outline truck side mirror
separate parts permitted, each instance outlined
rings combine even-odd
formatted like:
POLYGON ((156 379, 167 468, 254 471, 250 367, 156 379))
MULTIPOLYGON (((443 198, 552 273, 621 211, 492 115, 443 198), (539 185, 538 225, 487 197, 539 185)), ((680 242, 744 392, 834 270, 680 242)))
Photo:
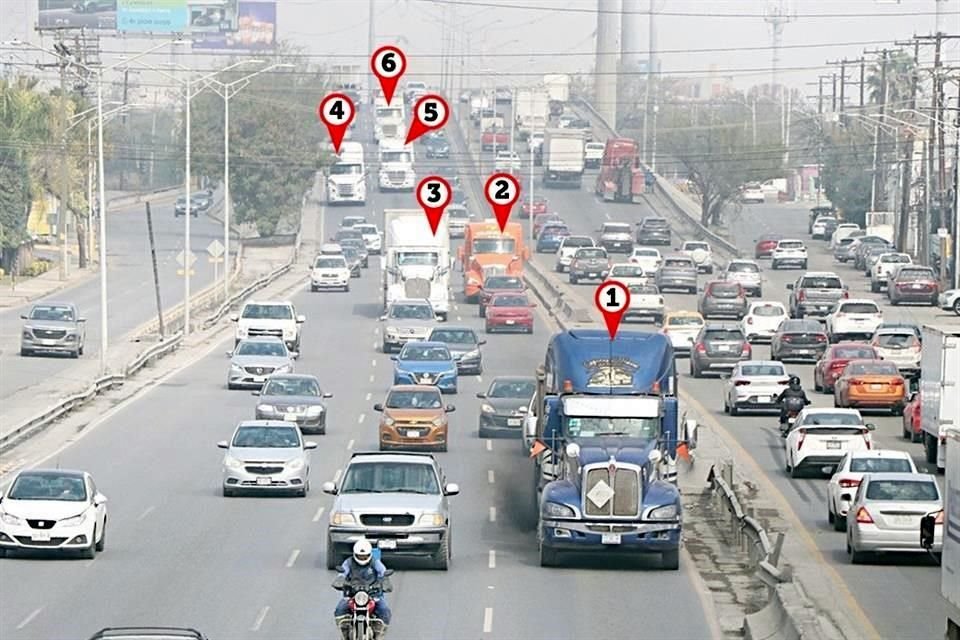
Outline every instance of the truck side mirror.
POLYGON ((920 523, 920 543, 921 547, 929 551, 933 547, 935 536, 935 532, 936 514, 929 514, 922 517, 920 523))

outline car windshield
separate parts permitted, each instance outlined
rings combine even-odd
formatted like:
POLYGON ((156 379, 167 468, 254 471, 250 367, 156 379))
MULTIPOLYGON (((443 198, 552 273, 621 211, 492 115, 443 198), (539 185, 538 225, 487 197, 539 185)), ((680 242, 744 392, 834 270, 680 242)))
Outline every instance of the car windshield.
POLYGON ((330 166, 330 175, 359 175, 363 173, 361 165, 357 164, 338 163, 330 166))
POLYGON ((628 287, 630 293, 634 295, 655 295, 659 294, 659 289, 654 285, 636 284, 628 287))
POLYGON ((286 320, 293 319, 293 311, 290 306, 284 305, 249 304, 244 307, 241 317, 248 319, 265 319, 286 320))
POLYGON ((345 239, 355 239, 360 241, 364 240, 363 239, 362 233, 357 230, 355 226, 350 228, 338 230, 335 237, 338 242, 345 239))
POLYGON ((759 266, 755 264, 747 262, 732 262, 727 266, 727 271, 731 273, 759 273, 759 266))
POLYGON ((610 272, 610 278, 621 277, 643 277, 644 275, 643 267, 631 265, 615 265, 610 272))
POLYGON ((381 153, 381 162, 386 163, 411 163, 412 161, 410 152, 406 151, 385 151, 381 153))
POLYGON ((578 237, 569 237, 564 240, 563 247, 568 248, 590 247, 594 246, 594 242, 592 238, 578 237))
POLYGON ((767 317, 776 317, 786 315, 784 307, 773 304, 756 305, 752 310, 752 314, 756 316, 767 317))
POLYGON ((580 438, 600 437, 609 434, 613 434, 650 440, 659 437, 659 418, 603 417, 570 417, 565 420, 564 431, 569 437, 580 438))
POLYGON ((494 297, 491 304, 496 307, 524 307, 529 306, 529 302, 525 296, 518 296, 499 295, 494 297))
POLYGON ((701 326, 704 322, 700 317, 694 316, 674 316, 667 319, 667 324, 671 326, 684 326, 688 327, 697 326, 701 326))
POLYGON ((437 495, 440 491, 437 474, 430 464, 398 462, 381 462, 379 463, 358 463, 349 465, 344 478, 341 493, 407 493, 437 495))
POLYGON ((633 253, 633 257, 659 258, 661 256, 657 250, 649 249, 635 249, 633 253))
POLYGON ((914 470, 909 460, 905 458, 856 457, 851 460, 850 467, 850 472, 871 473, 912 473, 914 470))
POLYGON ((897 275, 897 280, 928 280, 935 279, 932 270, 924 269, 901 269, 897 275))
POLYGON ((664 267, 691 268, 695 268, 693 262, 687 259, 666 258, 663 264, 664 267))
POLYGON ((861 363, 851 363, 845 368, 845 373, 852 375, 898 375, 898 370, 896 365, 891 362, 878 360, 861 363))
POLYGON ((741 374, 745 376, 780 376, 785 375, 785 370, 782 364, 765 364, 763 365, 742 365, 741 370, 741 374))
POLYGON ((833 276, 810 276, 802 278, 799 288, 803 289, 807 288, 820 289, 841 289, 843 285, 839 277, 833 276))
POLYGON ((777 248, 786 249, 800 249, 804 248, 803 242, 799 241, 780 241, 777 248))
POLYGON ((604 233, 621 234, 628 234, 632 231, 630 225, 626 224, 605 224, 603 231, 604 233))
POLYGON ((847 246, 851 244, 857 239, 851 236, 847 237, 841 238, 838 243, 838 246, 847 246))
POLYGON ((439 390, 394 390, 389 393, 385 403, 385 407, 393 409, 438 409, 442 407, 442 400, 439 390))
POLYGON ((245 356, 271 356, 282 357, 287 355, 285 345, 279 341, 244 341, 239 344, 234 355, 245 356))
POLYGON ((29 318, 35 320, 54 321, 71 322, 76 320, 73 311, 69 306, 55 305, 37 305, 32 308, 29 318))
POLYGON ((231 446, 242 448, 296 448, 300 447, 299 431, 297 427, 279 427, 245 426, 238 429, 231 446))
POLYGON ((439 263, 439 255, 437 252, 423 251, 405 251, 396 253, 396 258, 397 265, 401 267, 406 266, 437 266, 439 263))
POLYGON ((541 234, 542 236, 555 235, 559 235, 569 233, 569 228, 565 225, 548 225, 543 228, 541 234))
POLYGON ((854 314, 879 314, 880 310, 875 303, 847 303, 840 305, 839 312, 841 313, 854 314))
POLYGON ((360 224, 352 227, 357 230, 364 235, 374 235, 378 234, 377 226, 370 224, 360 224))
POLYGON ((422 304, 396 304, 391 307, 389 317, 392 319, 404 319, 427 320, 434 320, 434 312, 430 306, 422 304))
POLYGON ((807 416, 802 421, 804 426, 810 425, 827 426, 862 426, 862 418, 856 413, 839 412, 837 413, 818 413, 807 416))
POLYGON ((348 246, 344 245, 342 249, 344 257, 348 260, 359 260, 360 256, 359 252, 356 247, 352 246, 348 246))
POLYGON ((318 383, 314 380, 307 378, 293 378, 273 377, 268 380, 261 393, 262 396, 320 396, 321 392, 318 383))
POLYGON ((449 344, 472 345, 477 344, 477 338, 475 333, 469 329, 435 329, 430 335, 428 340, 432 342, 441 342, 449 344))
POLYGON ((896 480, 874 480, 869 483, 866 493, 866 498, 870 500, 885 501, 914 501, 933 502, 938 501, 940 497, 938 489, 934 482, 926 481, 896 480))
POLYGON ((81 476, 51 473, 23 473, 16 479, 6 498, 17 500, 47 500, 73 502, 84 502, 88 499, 84 480, 81 476))
POLYGON ((531 380, 496 380, 492 384, 487 394, 488 398, 507 398, 528 399, 532 397, 536 389, 536 383, 531 380))
POLYGON ((450 207, 446 210, 449 218, 465 219, 469 219, 469 213, 466 208, 458 207, 450 207))
POLYGON ((446 346, 425 346, 415 343, 409 343, 404 348, 398 359, 409 361, 443 361, 453 359, 450 353, 446 346))
MULTIPOLYGON (((345 268, 346 264, 344 258, 324 257, 318 257, 314 266, 319 269, 330 269, 345 268)), ((349 251, 353 251, 356 256, 356 250, 350 247, 349 251)), ((343 249, 345 257, 347 254, 348 249, 343 249)))
POLYGON ((704 337, 705 340, 720 341, 743 341, 743 335, 738 329, 715 329, 707 331, 704 337))
POLYGON ((709 284, 709 295, 718 298, 732 298, 739 297, 742 292, 740 285, 735 283, 715 283, 717 282, 709 284))
POLYGON ((575 257, 578 259, 602 259, 607 257, 603 249, 597 248, 587 248, 578 250, 575 257))
POLYGON ((360 224, 366 221, 364 218, 352 217, 348 216, 343 219, 341 223, 341 227, 351 227, 356 224, 360 224))
POLYGON ((823 326, 816 320, 786 320, 780 327, 781 332, 786 333, 823 333, 823 326))
POLYGON ((700 250, 709 251, 709 246, 707 243, 699 242, 687 242, 684 246, 684 250, 691 251, 700 250))
POLYGON ((645 218, 642 223, 643 228, 669 228, 669 223, 666 219, 660 218, 645 218))
POLYGON ((502 237, 498 238, 482 238, 474 239, 472 245, 472 252, 475 254, 506 254, 511 255, 515 253, 516 242, 515 239, 507 237, 502 237))
POLYGON ((483 288, 492 290, 495 289, 523 289, 525 285, 521 279, 517 277, 507 276, 489 276, 484 282, 483 288))
POLYGON ((904 264, 912 262, 911 256, 904 254, 886 254, 880 256, 880 261, 886 263, 904 263, 904 264))

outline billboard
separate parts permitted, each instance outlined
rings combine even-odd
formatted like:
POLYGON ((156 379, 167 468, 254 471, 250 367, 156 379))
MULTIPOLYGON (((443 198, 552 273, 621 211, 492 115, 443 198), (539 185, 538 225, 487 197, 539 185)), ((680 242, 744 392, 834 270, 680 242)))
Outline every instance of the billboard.
POLYGON ((117 7, 116 16, 117 30, 121 32, 136 33, 181 33, 187 31, 188 19, 187 0, 118 0, 114 0, 117 7))
POLYGON ((272 50, 276 43, 276 2, 245 1, 241 0, 238 5, 237 30, 224 32, 199 32, 195 29, 191 30, 194 49, 231 50, 256 51, 261 50, 272 50))
POLYGON ((117 11, 118 0, 38 0, 38 29, 77 28, 115 30, 117 26, 117 11))
POLYGON ((191 34, 211 33, 219 34, 237 31, 239 22, 239 0, 189 0, 189 30, 191 34))

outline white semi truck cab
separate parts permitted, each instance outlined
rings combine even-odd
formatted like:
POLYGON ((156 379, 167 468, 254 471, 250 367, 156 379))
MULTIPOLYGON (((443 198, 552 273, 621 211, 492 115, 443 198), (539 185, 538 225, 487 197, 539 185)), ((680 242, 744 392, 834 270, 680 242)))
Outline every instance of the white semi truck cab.
POLYGON ((448 316, 451 304, 450 281, 451 262, 449 232, 446 215, 442 217, 435 236, 421 209, 388 209, 384 211, 385 227, 385 237, 383 255, 383 301, 385 309, 393 300, 419 298, 429 300, 436 313, 445 320, 448 316))
POLYGON ((362 144, 357 142, 343 142, 338 161, 330 167, 326 188, 328 204, 353 203, 358 203, 362 204, 366 202, 366 178, 367 174, 362 144))

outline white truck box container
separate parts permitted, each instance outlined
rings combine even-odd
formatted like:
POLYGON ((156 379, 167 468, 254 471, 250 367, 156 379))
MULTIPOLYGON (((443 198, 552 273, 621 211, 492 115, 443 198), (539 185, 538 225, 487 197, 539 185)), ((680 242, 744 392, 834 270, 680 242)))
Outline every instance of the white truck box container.
POLYGON ((960 429, 960 361, 960 327, 950 327, 923 325, 923 343, 921 357, 921 426, 926 459, 930 463, 936 463, 937 469, 942 472, 946 463, 946 429, 960 429))

